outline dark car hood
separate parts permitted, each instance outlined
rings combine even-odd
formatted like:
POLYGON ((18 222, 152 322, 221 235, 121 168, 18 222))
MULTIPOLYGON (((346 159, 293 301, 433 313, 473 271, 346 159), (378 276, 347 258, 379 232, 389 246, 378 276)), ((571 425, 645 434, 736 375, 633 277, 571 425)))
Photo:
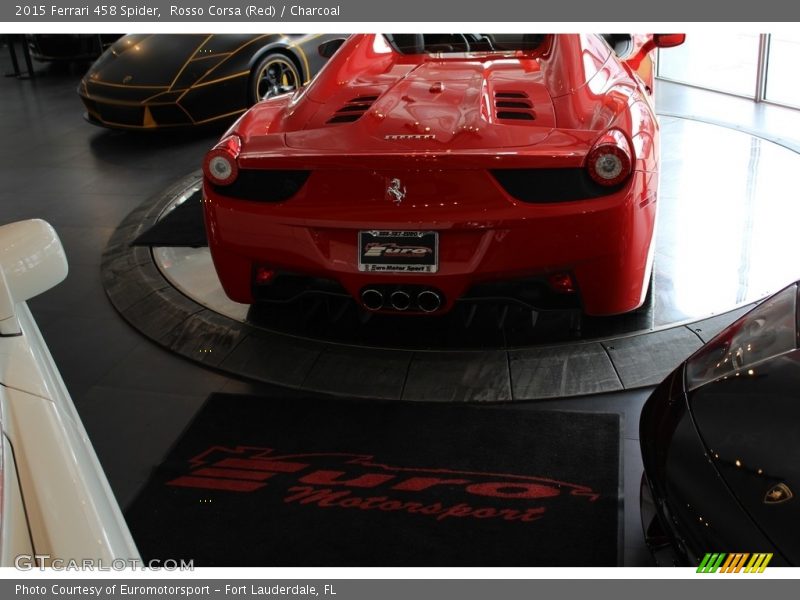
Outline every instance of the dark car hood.
MULTIPOLYGON (((218 61, 225 57, 220 56, 234 51, 258 36, 254 35, 163 34, 151 35, 135 34, 122 37, 93 64, 86 76, 89 80, 101 83, 132 86, 159 86, 170 87, 177 79, 192 58, 202 59, 206 53, 209 58, 194 62, 206 63, 209 67, 212 61, 218 61)), ((203 68, 198 73, 198 77, 205 73, 207 69, 203 68)))
POLYGON ((800 446, 800 407, 797 396, 797 383, 800 376, 800 349, 758 364, 747 371, 747 376, 726 378, 704 385, 690 395, 690 405, 697 428, 708 449, 709 457, 743 507, 791 564, 800 565, 800 480, 800 466, 797 459, 800 446), (780 485, 786 486, 795 496, 773 499, 770 494, 780 485))

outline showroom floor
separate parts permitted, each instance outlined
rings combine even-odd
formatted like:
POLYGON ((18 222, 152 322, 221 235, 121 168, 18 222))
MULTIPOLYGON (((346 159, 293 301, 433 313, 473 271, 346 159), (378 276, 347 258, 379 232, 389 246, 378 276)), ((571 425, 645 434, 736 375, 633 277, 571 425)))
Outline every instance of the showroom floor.
MULTIPOLYGON (((70 274, 65 283, 29 303, 79 411, 120 504, 126 506, 209 395, 215 392, 252 393, 267 397, 297 397, 300 392, 234 379, 197 365, 161 349, 127 325, 107 300, 100 279, 100 258, 110 235, 131 210, 178 178, 196 169, 201 155, 221 133, 217 131, 141 135, 102 130, 85 123, 75 90, 82 68, 48 68, 38 65, 40 77, 22 82, 10 77, 0 80, 0 179, 0 223, 29 218, 44 218, 57 228, 70 261, 70 274)), ((621 413, 624 417, 624 565, 637 566, 651 565, 638 522, 638 486, 641 470, 638 442, 638 414, 649 390, 643 390, 529 404, 534 411, 537 407, 621 413)), ((763 134, 778 132, 782 144, 800 149, 800 113, 661 83, 661 109, 667 113, 701 117, 708 115, 763 134)), ((8 72, 11 66, 3 50, 0 68, 8 72)))

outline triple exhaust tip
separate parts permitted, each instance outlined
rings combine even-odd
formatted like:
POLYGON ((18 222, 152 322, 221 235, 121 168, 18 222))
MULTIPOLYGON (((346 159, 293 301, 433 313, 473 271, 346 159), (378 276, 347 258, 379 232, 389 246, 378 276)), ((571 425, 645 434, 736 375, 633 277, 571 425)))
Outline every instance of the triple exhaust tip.
POLYGON ((430 290, 423 290, 417 297, 417 303, 421 311, 428 313, 436 311, 441 307, 442 299, 438 293, 430 290))
POLYGON ((379 310, 383 307, 384 301, 384 295, 377 289, 370 288, 363 291, 361 295, 362 302, 367 309, 375 311, 379 310))
MULTIPOLYGON (((423 290, 416 297, 416 304, 419 310, 426 313, 434 312, 440 308, 442 304, 442 299, 440 294, 432 290, 423 290)), ((384 294, 380 290, 373 288, 367 288, 362 292, 361 297, 362 303, 368 310, 375 311, 384 308, 385 302, 384 294)), ((412 307, 412 298, 410 294, 403 290, 395 290, 389 297, 389 306, 396 311, 405 311, 412 307)))

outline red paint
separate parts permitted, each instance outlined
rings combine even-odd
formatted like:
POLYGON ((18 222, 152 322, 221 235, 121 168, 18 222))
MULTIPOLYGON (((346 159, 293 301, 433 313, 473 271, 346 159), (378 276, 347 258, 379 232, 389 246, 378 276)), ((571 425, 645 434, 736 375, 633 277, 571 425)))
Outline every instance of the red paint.
MULTIPOLYGON (((444 312, 474 284, 567 272, 573 275, 587 315, 612 315, 640 307, 646 291, 656 211, 658 127, 645 81, 617 58, 599 38, 591 35, 552 35, 540 50, 508 56, 488 53, 440 58, 395 53, 378 34, 352 35, 313 82, 295 98, 281 97, 259 103, 228 131, 242 138, 237 169, 299 169, 312 171, 305 185, 289 200, 273 203, 236 200, 214 190, 206 179, 204 208, 211 252, 223 289, 235 302, 252 303, 253 264, 264 262, 282 271, 336 279, 357 300, 366 285, 403 283, 434 286, 444 294, 444 312), (544 204, 526 204, 511 197, 490 174, 488 169, 576 167, 585 169, 588 152, 615 131, 623 137, 632 173, 621 190, 599 198, 544 204), (362 229, 431 230, 439 231, 439 273, 360 273, 357 266, 357 233, 362 229), (523 92, 537 117, 532 121, 498 119, 493 103, 496 92, 523 92), (356 122, 327 124, 340 108, 364 95, 378 97, 356 122), (400 178, 408 194, 399 205, 386 199, 386 185, 394 178, 400 178)), ((637 66, 648 79, 649 54, 645 51, 637 66)), ((651 38, 636 36, 639 49, 651 38)))

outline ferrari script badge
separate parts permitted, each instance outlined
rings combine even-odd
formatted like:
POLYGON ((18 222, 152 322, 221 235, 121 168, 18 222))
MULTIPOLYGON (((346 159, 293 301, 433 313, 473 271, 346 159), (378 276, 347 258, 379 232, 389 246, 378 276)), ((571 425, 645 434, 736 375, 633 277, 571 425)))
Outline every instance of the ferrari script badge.
POLYGON ((399 178, 393 178, 391 181, 386 191, 386 196, 399 206, 402 202, 406 195, 406 188, 402 184, 399 178))

